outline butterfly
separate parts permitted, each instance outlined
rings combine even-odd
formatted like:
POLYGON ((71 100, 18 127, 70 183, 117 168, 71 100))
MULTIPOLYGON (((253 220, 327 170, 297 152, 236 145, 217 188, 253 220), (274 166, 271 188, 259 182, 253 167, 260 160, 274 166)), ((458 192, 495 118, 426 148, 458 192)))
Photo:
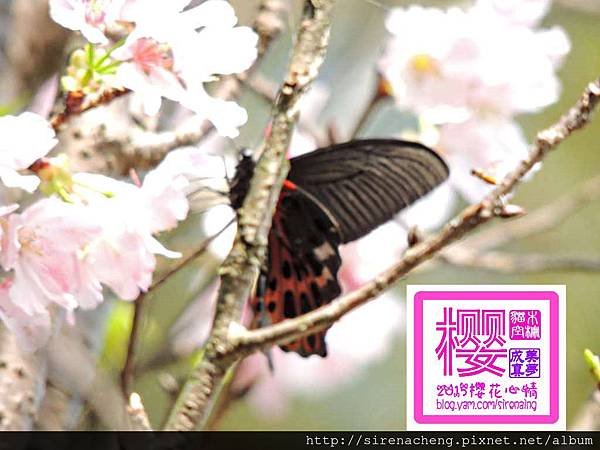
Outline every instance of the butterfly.
MULTIPOLYGON (((390 220, 401 210, 431 191, 448 178, 449 170, 445 162, 436 152, 419 143, 392 139, 356 140, 321 148, 306 154, 290 159, 290 170, 279 197, 268 238, 268 257, 259 277, 250 305, 257 316, 266 316, 272 324, 304 314, 329 303, 342 293, 337 277, 341 264, 339 246, 363 237, 378 226, 390 220)), ((230 203, 235 210, 240 209, 248 189, 255 163, 250 154, 245 154, 240 161, 230 187, 230 203)), ((325 336, 327 329, 282 346, 283 351, 293 351, 305 357, 315 354, 323 357, 327 355, 325 336)))

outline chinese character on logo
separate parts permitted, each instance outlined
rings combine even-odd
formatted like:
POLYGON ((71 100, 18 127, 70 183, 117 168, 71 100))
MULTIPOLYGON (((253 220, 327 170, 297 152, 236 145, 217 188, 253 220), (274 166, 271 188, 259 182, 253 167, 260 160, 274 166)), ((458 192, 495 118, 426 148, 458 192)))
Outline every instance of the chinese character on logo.
POLYGON ((511 348, 509 351, 509 376, 512 378, 540 378, 540 348, 511 348))
POLYGON ((515 340, 539 340, 541 337, 541 310, 511 310, 509 314, 509 338, 515 340))
POLYGON ((465 360, 461 366, 456 369, 460 377, 471 376, 487 372, 497 376, 502 376, 506 369, 495 364, 498 359, 507 357, 507 349, 503 348, 506 341, 505 310, 457 309, 454 317, 452 307, 444 307, 442 321, 436 322, 436 331, 442 332, 436 351, 437 359, 443 359, 444 367, 444 377, 453 375, 454 358, 465 360))

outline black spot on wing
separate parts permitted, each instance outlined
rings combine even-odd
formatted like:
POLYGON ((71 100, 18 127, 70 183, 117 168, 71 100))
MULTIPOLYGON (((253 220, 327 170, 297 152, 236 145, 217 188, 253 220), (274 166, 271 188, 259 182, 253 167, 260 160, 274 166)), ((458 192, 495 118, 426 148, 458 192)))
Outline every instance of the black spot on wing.
POLYGON ((283 277, 287 279, 291 278, 292 274, 291 266, 289 261, 284 261, 281 268, 283 277))
POLYGON ((301 293, 300 297, 300 301, 301 313, 305 314, 311 311, 312 309, 310 305, 308 297, 305 293, 301 293))
POLYGON ((317 283, 313 281, 314 282, 311 282, 310 286, 312 297, 317 307, 319 307, 322 305, 323 301, 319 287, 317 283))
POLYGON ((284 293, 284 316, 287 318, 292 318, 298 316, 296 309, 294 295, 292 291, 289 290, 284 293))
POLYGON ((271 291, 273 291, 277 290, 278 282, 276 277, 272 277, 269 282, 268 287, 271 291))

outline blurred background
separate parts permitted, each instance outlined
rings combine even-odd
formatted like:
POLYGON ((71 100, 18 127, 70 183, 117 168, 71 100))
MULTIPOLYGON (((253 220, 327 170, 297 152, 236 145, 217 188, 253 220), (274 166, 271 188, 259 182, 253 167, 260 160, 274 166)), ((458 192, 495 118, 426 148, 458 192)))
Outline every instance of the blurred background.
MULTIPOLYGON (((567 288, 567 420, 572 424, 579 410, 595 387, 583 358, 584 347, 600 352, 600 277, 598 271, 556 270, 530 274, 508 273, 472 268, 463 268, 443 263, 412 275, 398 283, 395 295, 385 299, 397 305, 388 311, 397 316, 394 333, 380 336, 389 342, 362 342, 379 349, 374 357, 353 360, 352 367, 332 364, 320 368, 291 354, 285 357, 299 359, 284 370, 288 379, 308 389, 286 389, 280 384, 265 384, 259 392, 251 392, 259 377, 250 366, 246 379, 239 380, 240 395, 218 422, 221 430, 290 430, 303 429, 336 430, 366 429, 393 430, 405 428, 405 346, 403 293, 407 284, 565 284, 567 288)), ((205 335, 211 284, 219 260, 218 251, 201 257, 170 280, 147 300, 134 389, 140 393, 155 426, 163 420, 174 398, 173 393, 199 354, 192 349, 205 335)), ((446 1, 345 0, 338 2, 327 57, 317 84, 328 92, 313 121, 318 133, 325 134, 325 128, 332 123, 342 137, 349 134, 371 98, 376 81, 374 66, 381 54, 386 32, 384 21, 389 8, 416 4, 443 7, 462 3, 446 1)), ((560 100, 540 113, 519 116, 518 120, 530 141, 536 132, 554 121, 574 103, 586 84, 600 75, 600 9, 596 0, 556 0, 541 26, 561 25, 569 36, 573 47, 559 73, 562 84, 560 100)), ((569 139, 546 160, 543 170, 520 188, 514 202, 531 212, 570 192, 600 173, 600 125, 597 118, 589 128, 569 139)), ((595 200, 580 208, 552 229, 506 245, 500 249, 513 254, 600 255, 600 200, 595 200)), ((131 304, 114 301, 93 314, 103 316, 99 349, 101 367, 116 379, 124 360, 133 309, 131 304)), ((283 77, 302 2, 291 0, 287 26, 259 67, 258 74, 276 85, 283 77)), ((261 141, 270 110, 269 105, 258 95, 246 90, 240 102, 248 109, 249 121, 235 142, 222 144, 232 152, 238 147, 255 147, 261 141)), ((391 103, 381 103, 370 117, 359 135, 376 137, 388 136, 412 125, 413 119, 398 112, 391 103)), ((170 248, 183 250, 216 228, 203 214, 194 214, 174 233, 164 237, 170 248)), ((231 1, 243 23, 251 23, 258 1, 231 1)), ((0 0, 0 39, 6 40, 11 0, 0 0)), ((357 314, 350 338, 361 342, 362 325, 374 327, 366 313, 363 318, 357 314)), ((4 91, 1 108, 19 99, 4 91)), ((450 206, 457 212, 464 204, 460 201, 450 206)), ((89 415, 83 421, 94 421, 89 415)))

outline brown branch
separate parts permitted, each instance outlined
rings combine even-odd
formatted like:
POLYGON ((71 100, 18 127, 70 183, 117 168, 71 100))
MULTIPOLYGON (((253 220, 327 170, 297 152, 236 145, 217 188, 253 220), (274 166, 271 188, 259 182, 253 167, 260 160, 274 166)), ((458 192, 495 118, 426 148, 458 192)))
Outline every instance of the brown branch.
POLYGON ((65 105, 63 111, 53 116, 49 121, 50 125, 57 131, 69 120, 73 117, 102 105, 108 104, 113 100, 129 93, 128 89, 111 88, 103 91, 87 100, 87 102, 84 97, 79 97, 84 94, 69 92, 65 101, 65 105))
MULTIPOLYGON (((600 176, 596 176, 584 182, 574 190, 516 220, 504 221, 465 238, 461 241, 449 246, 439 253, 435 259, 421 266, 416 270, 423 271, 435 269, 442 262, 460 267, 479 268, 506 273, 525 272, 537 272, 547 270, 598 271, 598 258, 592 255, 575 256, 537 255, 513 255, 503 252, 491 252, 490 250, 527 237, 548 231, 558 226, 574 213, 600 197, 600 176)), ((419 241, 424 239, 420 236, 419 241)))
POLYGON ((355 125, 351 134, 352 138, 356 138, 363 129, 374 112, 383 100, 390 97, 386 89, 387 83, 379 73, 376 80, 376 87, 369 101, 355 125))
POLYGON ((259 39, 257 47, 258 57, 262 57, 268 50, 273 42, 280 34, 284 28, 284 23, 281 17, 287 13, 287 5, 281 0, 262 0, 258 8, 258 13, 254 22, 253 28, 258 35, 259 39))
POLYGON ((470 206, 448 223, 436 234, 408 249, 402 259, 398 263, 358 289, 325 306, 297 318, 287 320, 271 326, 253 331, 239 330, 230 333, 229 338, 235 343, 220 356, 225 360, 234 359, 277 344, 284 344, 298 338, 329 327, 345 314, 357 307, 371 300, 413 269, 437 254, 443 249, 492 218, 503 214, 503 198, 514 189, 527 173, 553 149, 576 130, 580 129, 590 121, 592 111, 600 100, 600 78, 589 85, 575 106, 559 119, 557 123, 538 134, 527 158, 520 162, 518 166, 504 178, 496 189, 479 203, 470 206))
POLYGON ((238 230, 234 244, 220 271, 221 281, 213 327, 207 343, 203 359, 193 372, 185 386, 166 424, 167 430, 192 430, 205 421, 219 386, 226 372, 236 360, 222 358, 232 349, 228 337, 230 325, 239 321, 244 304, 249 295, 266 253, 267 237, 280 190, 288 170, 285 156, 298 116, 296 104, 316 77, 323 60, 328 42, 334 0, 307 0, 285 81, 281 87, 274 108, 271 131, 265 143, 264 150, 257 163, 247 196, 238 214, 238 230))

